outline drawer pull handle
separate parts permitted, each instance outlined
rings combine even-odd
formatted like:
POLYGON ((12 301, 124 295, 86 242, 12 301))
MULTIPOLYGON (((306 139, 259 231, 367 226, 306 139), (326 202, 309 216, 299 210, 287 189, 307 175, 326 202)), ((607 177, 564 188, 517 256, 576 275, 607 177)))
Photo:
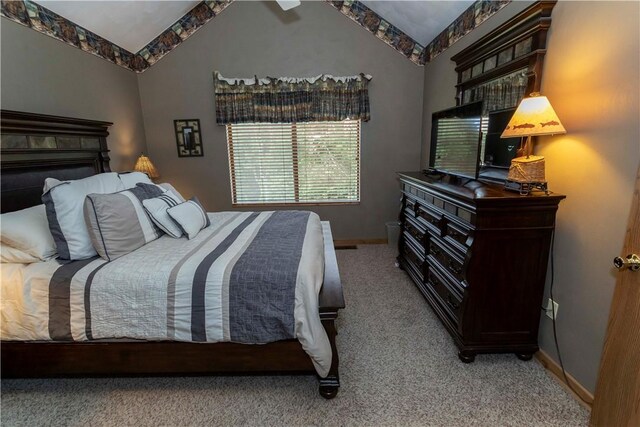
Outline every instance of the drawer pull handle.
POLYGON ((453 229, 449 229, 449 235, 454 238, 459 238, 463 237, 463 234, 459 232, 458 231, 453 229))
POLYGON ((452 260, 450 260, 448 264, 450 269, 455 273, 459 275, 462 273, 462 267, 454 261, 452 260))
POLYGON ((448 295, 446 301, 447 305, 449 305, 454 311, 457 310, 458 310, 459 306, 460 305, 453 301, 452 302, 451 295, 448 295))

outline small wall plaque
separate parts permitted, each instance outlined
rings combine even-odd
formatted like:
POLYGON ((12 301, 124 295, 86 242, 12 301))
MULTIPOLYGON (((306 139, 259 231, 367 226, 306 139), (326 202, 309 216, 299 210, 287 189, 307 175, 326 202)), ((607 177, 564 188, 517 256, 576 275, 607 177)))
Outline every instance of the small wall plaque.
POLYGON ((179 157, 196 157, 203 156, 203 150, 200 129, 200 124, 199 119, 183 119, 181 120, 174 120, 174 124, 178 154, 179 157))

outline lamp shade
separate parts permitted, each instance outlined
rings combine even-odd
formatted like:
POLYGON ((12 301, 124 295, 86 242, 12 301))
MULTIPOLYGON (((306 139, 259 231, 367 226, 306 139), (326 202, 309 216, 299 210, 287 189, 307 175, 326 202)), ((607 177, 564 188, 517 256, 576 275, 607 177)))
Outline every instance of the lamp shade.
POLYGON ((538 94, 532 94, 533 96, 522 100, 501 136, 501 138, 523 137, 531 136, 558 134, 564 134, 566 131, 546 96, 542 96, 538 94))
POLYGON ((150 178, 154 179, 159 177, 159 173, 149 158, 142 153, 137 160, 133 170, 147 174, 150 178))

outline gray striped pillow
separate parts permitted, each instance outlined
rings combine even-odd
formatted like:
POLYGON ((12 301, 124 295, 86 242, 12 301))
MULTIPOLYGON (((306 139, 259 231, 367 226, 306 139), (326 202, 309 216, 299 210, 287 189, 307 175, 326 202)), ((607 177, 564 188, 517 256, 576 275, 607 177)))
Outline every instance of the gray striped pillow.
POLYGON ((159 186, 139 183, 136 187, 116 193, 108 194, 90 194, 86 197, 84 205, 84 217, 92 243, 97 253, 106 260, 112 261, 160 237, 161 232, 150 219, 142 205, 142 201, 163 194, 159 186))
POLYGON ((157 197, 144 200, 143 205, 145 209, 155 224, 168 235, 174 238, 180 238, 183 234, 182 230, 169 215, 166 211, 171 207, 176 206, 184 201, 183 199, 170 190, 157 197))

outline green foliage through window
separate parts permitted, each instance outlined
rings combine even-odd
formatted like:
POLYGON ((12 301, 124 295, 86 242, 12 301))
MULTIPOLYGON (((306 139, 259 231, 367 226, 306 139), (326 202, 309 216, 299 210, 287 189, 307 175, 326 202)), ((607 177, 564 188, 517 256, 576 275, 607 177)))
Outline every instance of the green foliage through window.
POLYGON ((283 123, 255 123, 227 125, 227 133, 233 204, 338 203, 358 202, 360 197, 360 120, 346 120, 337 122, 283 123))

